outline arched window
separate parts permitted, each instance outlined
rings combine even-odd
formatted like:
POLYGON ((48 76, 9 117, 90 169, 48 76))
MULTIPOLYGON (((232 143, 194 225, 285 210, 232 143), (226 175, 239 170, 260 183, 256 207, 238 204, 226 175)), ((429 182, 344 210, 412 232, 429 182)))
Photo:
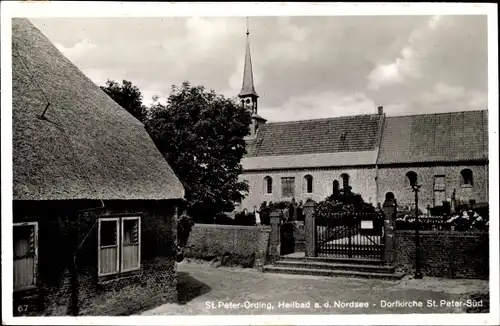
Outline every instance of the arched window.
POLYGON ((307 175, 304 177, 306 192, 309 193, 313 193, 313 177, 311 175, 307 175))
POLYGON ((472 170, 468 169, 465 169, 460 172, 461 174, 461 186, 468 187, 472 187, 473 185, 473 174, 472 170))
POLYGON ((333 187, 332 194, 338 195, 339 189, 339 184, 338 180, 334 180, 333 183, 333 187))
POLYGON ((268 194, 272 194, 272 189, 273 187, 272 182, 272 178, 270 176, 266 176, 264 179, 264 192, 268 194))
POLYGON ((340 176, 342 180, 342 186, 344 190, 348 189, 349 185, 349 178, 350 178, 348 174, 345 173, 340 176))
POLYGON ((417 184, 417 177, 418 179, 417 173, 413 171, 410 171, 406 173, 406 185, 410 187, 411 187, 416 184, 417 184))

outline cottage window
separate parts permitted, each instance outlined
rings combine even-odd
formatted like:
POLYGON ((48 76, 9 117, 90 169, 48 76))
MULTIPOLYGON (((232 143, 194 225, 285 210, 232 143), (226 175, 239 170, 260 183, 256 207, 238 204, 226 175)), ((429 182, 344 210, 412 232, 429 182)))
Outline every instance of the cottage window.
POLYGON ((138 269, 140 268, 140 232, 139 234, 140 226, 140 219, 137 217, 127 217, 122 219, 122 248, 121 271, 128 271, 138 269))
POLYGON ((461 171, 461 186, 464 187, 472 187, 473 185, 473 174, 472 170, 468 169, 465 169, 461 171))
POLYGON ((140 268, 140 221, 139 217, 118 217, 114 218, 101 218, 99 221, 98 245, 99 249, 98 262, 98 266, 99 276, 103 276, 108 275, 135 270, 140 268))
POLYGON ((31 288, 36 285, 37 264, 38 242, 37 240, 38 236, 38 222, 29 222, 27 223, 17 223, 13 225, 13 245, 14 253, 13 257, 14 263, 14 272, 13 276, 14 280, 14 290, 19 290, 31 288))
POLYGON ((408 187, 412 187, 417 184, 418 177, 416 172, 412 171, 410 171, 406 173, 406 184, 408 187))
POLYGON ((304 178, 306 189, 305 189, 307 193, 313 193, 313 177, 310 175, 306 175, 304 178))
POLYGON ((268 176, 267 175, 264 179, 264 181, 265 193, 270 194, 272 194, 272 189, 273 187, 272 182, 272 178, 268 176))
POLYGON ((295 184, 295 178, 293 177, 285 177, 281 179, 282 181, 282 196, 285 197, 292 197, 294 196, 295 184))
POLYGON ((349 175, 345 173, 341 175, 343 189, 346 190, 348 189, 349 185, 349 175))

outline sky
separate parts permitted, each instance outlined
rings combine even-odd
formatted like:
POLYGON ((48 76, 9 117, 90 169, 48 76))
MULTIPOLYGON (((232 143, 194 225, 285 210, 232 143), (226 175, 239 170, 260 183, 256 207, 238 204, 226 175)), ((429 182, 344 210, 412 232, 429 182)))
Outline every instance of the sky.
MULTIPOLYGON (((487 16, 381 16, 249 17, 250 43, 256 90, 259 96, 259 114, 270 121, 284 121, 375 113, 380 105, 388 115, 398 115, 487 109, 488 72, 487 16)), ((36 18, 30 19, 64 54, 98 85, 104 85, 107 79, 119 81, 128 80, 141 89, 146 105, 156 94, 163 103, 170 93, 172 85, 179 85, 184 81, 211 89, 228 97, 235 97, 241 89, 246 41, 246 17, 212 17, 118 18, 36 18)))

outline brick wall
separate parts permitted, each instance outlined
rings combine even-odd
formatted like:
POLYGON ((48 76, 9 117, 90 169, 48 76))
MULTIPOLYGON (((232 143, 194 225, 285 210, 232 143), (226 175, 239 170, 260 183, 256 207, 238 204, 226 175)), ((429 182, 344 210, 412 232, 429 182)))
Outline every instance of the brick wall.
POLYGON ((419 206, 421 210, 429 205, 433 208, 434 200, 434 176, 438 174, 444 174, 446 186, 445 189, 445 198, 450 199, 455 188, 456 192, 456 200, 462 199, 468 203, 469 199, 474 199, 478 202, 488 202, 488 169, 487 165, 459 165, 455 166, 408 167, 381 167, 379 170, 379 201, 383 202, 386 192, 393 192, 396 196, 399 206, 414 203, 414 194, 406 182, 406 172, 411 171, 417 172, 418 177, 418 181, 422 186, 419 195, 419 206), (464 169, 471 169, 473 173, 474 184, 472 188, 461 187, 461 176, 460 172, 464 169))
POLYGON ((266 227, 221 225, 196 224, 193 228, 189 237, 188 244, 191 248, 185 249, 185 257, 190 258, 195 258, 207 260, 218 260, 221 265, 231 266, 258 267, 265 262, 269 240, 270 228, 266 227))
POLYGON ((292 197, 282 197, 281 177, 295 177, 295 194, 293 198, 298 202, 301 200, 304 202, 310 198, 317 202, 323 200, 332 194, 333 188, 333 181, 338 179, 340 188, 342 188, 342 180, 339 176, 344 173, 350 175, 349 184, 354 192, 360 193, 365 201, 374 203, 376 199, 375 169, 369 167, 365 168, 356 168, 340 169, 336 168, 322 169, 278 170, 274 171, 252 172, 246 172, 240 175, 240 180, 247 180, 249 183, 249 191, 248 195, 242 202, 240 209, 246 208, 250 210, 255 206, 259 207, 263 201, 269 202, 290 201, 292 197), (273 190, 271 194, 267 194, 265 187, 264 178, 269 175, 273 180, 273 190), (313 178, 313 193, 307 193, 305 176, 310 174, 313 178))
MULTIPOLYGON (((451 278, 474 278, 487 279, 489 274, 489 237, 488 233, 482 232, 436 231, 421 231, 420 236, 421 258, 421 270, 424 276, 442 277, 451 278)), ((410 274, 414 274, 415 270, 415 231, 395 231, 395 263, 398 270, 410 274)))
MULTIPOLYGON (((65 315, 72 314, 72 287, 71 276, 72 260, 75 249, 75 244, 79 245, 85 236, 89 235, 81 247, 77 257, 78 267, 78 301, 79 315, 127 315, 157 306, 164 303, 177 301, 177 282, 175 265, 176 251, 176 221, 174 217, 174 205, 168 202, 164 203, 150 202, 144 203, 138 202, 131 204, 125 201, 120 203, 108 203, 105 210, 90 211, 65 219, 57 216, 56 206, 51 212, 52 219, 47 216, 39 217, 39 267, 36 293, 14 292, 14 314, 18 314, 17 307, 25 305, 29 310, 22 314, 33 315, 65 315), (122 214, 141 214, 141 269, 118 277, 97 277, 97 227, 92 228, 98 216, 114 216, 122 214), (73 237, 77 241, 70 241, 73 237)), ((29 220, 34 218, 25 212, 15 210, 14 214, 18 220, 29 220)))

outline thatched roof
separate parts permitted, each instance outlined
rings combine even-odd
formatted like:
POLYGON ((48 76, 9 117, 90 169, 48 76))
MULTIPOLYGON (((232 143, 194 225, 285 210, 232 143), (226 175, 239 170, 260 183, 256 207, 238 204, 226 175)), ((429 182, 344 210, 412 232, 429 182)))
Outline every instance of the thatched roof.
POLYGON ((13 199, 18 200, 119 199, 150 199, 154 200, 183 198, 184 188, 145 130, 142 124, 109 97, 74 65, 36 28, 26 19, 12 19, 13 83, 13 199), (38 118, 49 104, 44 119, 38 118))

